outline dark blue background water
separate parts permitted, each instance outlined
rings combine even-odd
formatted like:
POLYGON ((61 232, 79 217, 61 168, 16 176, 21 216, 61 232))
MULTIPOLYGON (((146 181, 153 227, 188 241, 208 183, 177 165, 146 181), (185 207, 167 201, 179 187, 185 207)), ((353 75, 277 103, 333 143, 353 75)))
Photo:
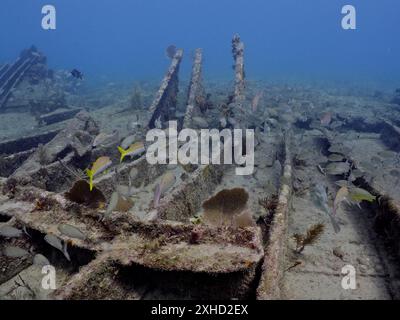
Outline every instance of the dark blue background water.
POLYGON ((273 0, 104 0, 0 0, 0 62, 14 60, 22 49, 34 44, 47 55, 51 67, 71 69, 76 67, 84 72, 90 78, 99 78, 106 75, 109 80, 161 77, 170 61, 165 56, 165 48, 171 44, 182 47, 186 53, 182 72, 187 76, 190 70, 190 52, 197 47, 203 47, 205 58, 205 77, 229 78, 232 73, 232 63, 230 41, 234 33, 239 33, 245 44, 246 71, 249 78, 287 79, 305 78, 314 79, 336 79, 351 80, 359 84, 370 81, 389 81, 395 87, 400 85, 400 0, 273 0), (41 7, 46 4, 54 4, 57 10, 57 31, 46 31, 41 28, 41 7), (357 30, 344 31, 341 27, 341 7, 346 4, 353 4, 357 10, 357 30))

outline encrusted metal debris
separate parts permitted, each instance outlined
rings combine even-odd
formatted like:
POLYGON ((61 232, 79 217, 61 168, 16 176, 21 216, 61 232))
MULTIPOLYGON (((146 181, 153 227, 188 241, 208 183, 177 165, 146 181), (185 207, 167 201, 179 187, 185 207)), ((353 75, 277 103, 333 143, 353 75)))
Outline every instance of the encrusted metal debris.
POLYGON ((153 102, 149 108, 149 110, 151 117, 148 124, 148 128, 156 128, 156 122, 164 123, 175 118, 176 107, 179 81, 178 76, 180 64, 183 56, 183 50, 180 49, 176 51, 175 55, 172 60, 169 68, 164 78, 153 102))
MULTIPOLYGON (((377 171, 387 166, 393 186, 400 181, 400 172, 396 166, 399 147, 399 121, 384 114, 378 119, 363 120, 351 114, 346 117, 328 112, 318 115, 311 102, 314 92, 288 88, 249 89, 245 83, 244 60, 244 44, 236 34, 232 41, 235 76, 231 95, 220 93, 218 110, 210 107, 202 79, 203 55, 201 48, 195 51, 187 99, 182 104, 178 103, 178 75, 183 52, 170 45, 168 52, 171 64, 148 110, 126 107, 126 101, 120 102, 120 112, 102 110, 102 115, 63 106, 63 98, 41 109, 39 101, 28 104, 35 119, 40 121, 40 133, 9 139, 0 143, 0 224, 0 297, 8 297, 18 289, 12 283, 25 272, 35 274, 35 261, 48 261, 56 266, 60 281, 58 288, 44 297, 58 299, 277 299, 291 295, 287 287, 293 277, 311 265, 300 255, 310 251, 310 246, 302 253, 292 251, 289 231, 298 226, 293 214, 315 214, 309 219, 325 221, 326 216, 317 214, 318 209, 309 204, 313 183, 323 181, 335 192, 332 186, 353 186, 367 190, 376 201, 368 204, 368 210, 375 213, 372 225, 394 251, 394 256, 399 256, 398 240, 400 207, 395 189, 382 184, 377 171), (175 163, 150 165, 146 158, 142 129, 167 128, 168 120, 180 120, 178 131, 185 128, 201 129, 217 127, 231 133, 236 128, 255 128, 255 160, 253 172, 246 176, 237 176, 234 165, 175 163), (378 145, 370 165, 354 151, 354 147, 365 148, 364 142, 378 145), (121 118, 118 127, 128 127, 122 136, 109 125, 114 118, 121 118), (108 130, 104 131, 98 120, 102 116, 108 130), (304 206, 301 212, 292 205, 294 201, 304 206), (177 107, 184 108, 184 116, 177 116, 177 107), (98 175, 92 176, 99 167, 104 168, 98 175), (345 143, 358 140, 361 146, 345 143), (361 133, 352 132, 355 126, 361 133), (314 148, 306 149, 308 142, 314 148)), ((32 49, 23 53, 15 64, 0 66, 0 108, 4 109, 23 104, 24 91, 31 81, 42 83, 36 71, 46 69, 44 56, 32 49)), ((374 278, 384 277, 392 292, 398 292, 394 270, 388 269, 389 275, 373 274, 374 278)), ((346 251, 336 246, 340 252, 340 267, 346 259, 346 251)), ((140 86, 135 89, 135 102, 142 99, 140 86)), ((337 235, 326 226, 328 237, 337 235)), ((143 101, 149 102, 151 94, 143 95, 143 101)), ((334 264, 338 255, 326 259, 334 264)), ((27 289, 32 299, 35 294, 27 289)))
POLYGON ((235 82, 234 93, 234 97, 233 102, 238 103, 242 102, 245 92, 245 82, 244 59, 244 44, 241 40, 239 35, 237 33, 232 40, 232 52, 234 59, 235 82))
POLYGON ((196 49, 193 64, 187 102, 186 111, 183 122, 183 127, 192 127, 192 120, 193 116, 199 116, 205 111, 206 97, 204 89, 202 82, 202 64, 203 58, 202 53, 202 49, 196 49))
POLYGON ((41 59, 43 59, 43 56, 37 52, 36 48, 31 48, 28 50, 24 50, 18 58, 13 64, 9 65, 7 64, 0 69, 0 109, 3 108, 10 96, 13 89, 17 88, 16 87, 24 76, 35 63, 41 59))

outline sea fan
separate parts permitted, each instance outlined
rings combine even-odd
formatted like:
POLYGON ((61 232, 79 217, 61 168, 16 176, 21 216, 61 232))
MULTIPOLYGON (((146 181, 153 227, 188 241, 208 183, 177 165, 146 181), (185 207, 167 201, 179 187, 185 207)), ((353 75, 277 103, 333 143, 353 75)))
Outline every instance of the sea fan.
POLYGON ((254 225, 251 212, 247 207, 247 203, 249 196, 245 189, 241 188, 236 188, 232 189, 225 189, 219 192, 214 196, 204 202, 202 206, 203 208, 203 219, 206 224, 217 226, 226 225, 241 227, 251 226, 254 225))
POLYGON ((301 234, 294 234, 293 237, 296 243, 296 250, 299 254, 300 253, 304 250, 305 246, 314 244, 319 238, 322 234, 325 226, 322 224, 315 224, 310 227, 307 231, 305 235, 301 234))
POLYGON ((254 226, 256 225, 252 217, 252 213, 249 209, 247 209, 241 212, 241 214, 235 216, 234 219, 235 226, 239 228, 242 228, 250 226, 254 226))
POLYGON ((79 180, 74 183, 72 188, 67 192, 65 194, 66 198, 71 201, 93 208, 97 208, 105 204, 106 200, 102 192, 95 187, 90 191, 89 183, 84 180, 79 180))
POLYGON ((278 204, 278 196, 275 194, 274 194, 270 197, 260 198, 258 201, 259 205, 263 207, 266 213, 269 215, 274 212, 278 204))

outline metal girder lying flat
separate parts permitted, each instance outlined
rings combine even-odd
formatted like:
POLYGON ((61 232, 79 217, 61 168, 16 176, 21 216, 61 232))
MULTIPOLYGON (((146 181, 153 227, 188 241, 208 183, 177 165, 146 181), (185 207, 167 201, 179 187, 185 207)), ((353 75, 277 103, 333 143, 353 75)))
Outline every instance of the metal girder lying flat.
POLYGON ((289 205, 291 200, 292 190, 292 171, 291 156, 289 148, 290 138, 287 136, 285 140, 285 159, 282 179, 279 193, 278 204, 275 211, 271 226, 269 240, 265 250, 265 255, 262 267, 261 276, 257 291, 257 299, 262 300, 279 299, 280 295, 280 282, 283 275, 284 265, 284 258, 286 247, 285 243, 288 218, 289 205))
POLYGON ((42 115, 38 117, 39 123, 42 125, 49 125, 51 124, 60 122, 72 118, 78 113, 83 110, 81 109, 76 108, 72 109, 58 109, 50 113, 42 115))
MULTIPOLYGON (((262 240, 260 229, 256 227, 242 228, 199 226, 160 219, 148 222, 138 220, 130 213, 113 213, 111 217, 100 222, 97 218, 95 210, 85 209, 69 202, 60 195, 48 193, 44 193, 37 189, 24 190, 25 201, 13 199, 13 203, 5 202, 0 206, 0 210, 6 210, 15 217, 19 225, 25 226, 30 230, 40 233, 43 237, 47 234, 52 234, 68 243, 68 248, 72 261, 78 255, 70 254, 82 250, 96 251, 98 257, 89 264, 92 271, 90 277, 102 278, 104 270, 113 270, 112 265, 117 265, 117 271, 127 267, 139 266, 153 272, 161 271, 166 272, 183 272, 181 276, 199 274, 208 275, 212 280, 219 274, 224 274, 229 278, 235 279, 248 287, 249 283, 254 279, 255 271, 263 256, 262 240), (57 227, 61 224, 66 224, 76 227, 87 237, 83 240, 70 238, 61 233, 57 227), (32 204, 28 203, 38 196, 47 197, 47 201, 53 201, 50 210, 44 209, 39 210, 32 204), (193 234, 201 236, 196 238, 196 242, 192 242, 193 234), (95 270, 103 270, 100 274, 95 270)), ((80 289, 88 279, 82 269, 66 286, 59 290, 64 298, 71 298, 75 295, 79 295, 80 289)), ((96 298, 90 292, 86 298, 96 298)), ((225 282, 220 284, 221 288, 227 287, 225 282)), ((193 289, 189 286, 184 289, 189 292, 193 289)), ((22 193, 16 197, 22 197, 22 193)))
POLYGON ((4 177, 8 177, 24 163, 35 151, 40 144, 46 144, 51 140, 58 134, 60 130, 52 130, 44 132, 22 137, 21 138, 3 141, 0 144, 0 176, 4 177))
POLYGON ((55 137, 60 130, 53 130, 26 136, 16 139, 7 140, 0 142, 0 153, 9 155, 24 151, 26 151, 36 147, 40 144, 45 144, 55 137))
POLYGON ((26 151, 22 151, 11 155, 0 155, 0 177, 8 177, 20 166, 21 166, 24 161, 35 152, 35 148, 26 151))
POLYGON ((92 143, 95 137, 98 133, 98 127, 88 113, 82 111, 76 115, 76 117, 69 122, 66 127, 62 130, 49 142, 36 150, 9 178, 15 180, 18 184, 31 185, 42 188, 45 190, 60 190, 59 186, 61 181, 65 182, 65 172, 58 160, 62 159, 65 164, 68 164, 76 158, 83 159, 91 150, 92 143))
POLYGON ((178 88, 179 81, 178 78, 179 69, 183 54, 183 50, 179 49, 176 53, 172 60, 169 68, 163 80, 154 100, 149 109, 151 116, 150 120, 147 127, 151 129, 156 127, 156 121, 161 121, 161 123, 167 122, 168 120, 175 119, 175 113, 177 100, 178 88))
POLYGON ((204 101, 205 95, 204 88, 202 82, 202 49, 198 48, 200 49, 196 49, 193 64, 190 83, 189 87, 188 98, 186 106, 186 110, 183 122, 183 128, 190 128, 191 126, 192 118, 195 114, 199 114, 201 111, 200 101, 204 101))
POLYGON ((400 152, 400 128, 387 121, 388 120, 384 121, 385 125, 381 135, 383 141, 388 147, 397 152, 400 152))
MULTIPOLYGON (((255 276, 255 271, 263 255, 260 231, 256 228, 251 228, 238 230, 218 228, 201 228, 174 222, 161 220, 156 222, 136 224, 122 219, 122 224, 117 222, 115 227, 130 226, 130 232, 115 238, 107 250, 99 254, 97 258, 79 271, 66 285, 59 289, 56 298, 61 299, 134 299, 143 298, 143 289, 140 282, 146 287, 146 291, 155 291, 168 289, 171 280, 179 278, 179 291, 193 296, 199 288, 192 287, 194 282, 203 279, 201 287, 203 295, 209 292, 208 297, 213 297, 216 291, 220 298, 236 297, 241 298, 248 296, 249 287, 255 276), (113 284, 111 291, 105 294, 100 285, 105 279, 113 284), (202 232, 200 243, 194 244, 190 242, 193 232, 202 232), (128 270, 128 273, 142 272, 142 277, 132 275, 127 278, 121 278, 128 270), (157 279, 155 287, 152 281, 157 279), (142 282, 143 276, 146 281, 142 282), (89 284, 90 289, 86 289, 89 284), (124 295, 119 294, 124 291, 124 295)), ((176 285, 176 281, 171 281, 176 285)))
MULTIPOLYGON (((218 285, 214 281, 217 274, 224 274, 224 280, 219 283, 220 289, 229 291, 224 298, 235 296, 242 297, 248 294, 250 285, 255 278, 256 270, 263 257, 263 248, 260 227, 237 228, 224 226, 218 227, 190 224, 188 217, 201 208, 201 198, 207 198, 218 182, 215 173, 217 166, 204 166, 197 169, 188 180, 175 188, 161 203, 158 218, 151 221, 138 220, 133 213, 114 212, 104 220, 99 220, 99 210, 85 207, 69 201, 62 195, 45 191, 32 187, 19 187, 14 191, 13 198, 0 200, 0 211, 5 212, 16 219, 19 225, 40 233, 43 238, 47 234, 53 234, 68 244, 71 260, 77 259, 76 251, 85 250, 97 253, 98 257, 89 264, 92 271, 91 276, 82 271, 74 277, 60 293, 61 297, 72 298, 77 296, 88 277, 103 277, 105 270, 113 270, 118 272, 123 269, 138 266, 152 272, 172 272, 171 277, 177 272, 182 272, 183 277, 189 275, 196 278, 196 274, 207 277, 211 285, 218 285), (61 233, 58 227, 62 224, 67 224, 77 228, 85 235, 85 239, 72 239, 61 233), (177 197, 183 193, 188 200, 181 202, 177 197), (195 187, 201 182, 204 186, 200 193, 195 187), (186 223, 168 220, 168 218, 180 219, 186 223), (41 199, 43 206, 38 208, 37 199, 41 199), (177 208, 178 203, 188 207, 184 208, 177 208), (225 283, 231 280, 234 285, 230 286, 225 283), (178 213, 172 213, 177 209, 178 213)), ((96 298, 95 294, 88 294, 87 298, 96 298)), ((136 298, 135 289, 129 292, 136 298)), ((192 288, 188 286, 185 290, 190 293, 192 288)), ((120 289, 125 287, 124 283, 120 285, 120 289)), ((113 277, 113 273, 105 276, 113 277)))

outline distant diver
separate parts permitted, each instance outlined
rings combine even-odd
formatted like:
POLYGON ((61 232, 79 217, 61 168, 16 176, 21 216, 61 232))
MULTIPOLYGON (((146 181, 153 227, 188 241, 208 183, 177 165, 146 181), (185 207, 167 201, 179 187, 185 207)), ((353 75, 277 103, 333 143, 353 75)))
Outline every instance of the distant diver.
POLYGON ((71 75, 76 78, 82 80, 83 78, 83 73, 82 73, 78 70, 77 69, 73 69, 71 72, 71 75))

